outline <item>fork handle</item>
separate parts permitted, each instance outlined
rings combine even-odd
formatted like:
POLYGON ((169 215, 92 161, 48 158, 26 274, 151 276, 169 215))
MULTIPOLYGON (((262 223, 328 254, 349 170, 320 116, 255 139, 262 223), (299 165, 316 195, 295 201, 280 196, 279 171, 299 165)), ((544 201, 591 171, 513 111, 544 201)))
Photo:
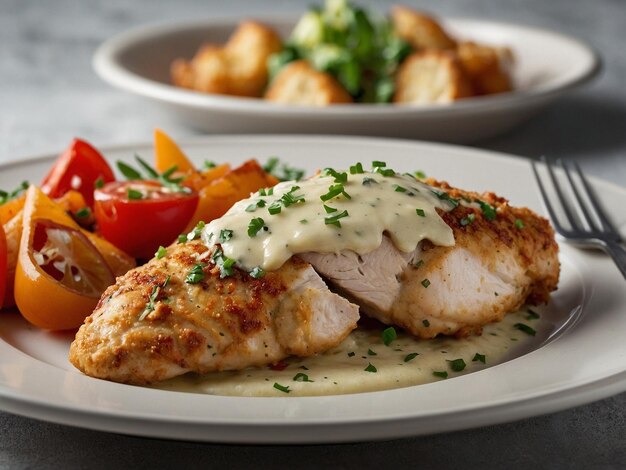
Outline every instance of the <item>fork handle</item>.
POLYGON ((618 268, 626 280, 626 249, 620 244, 616 242, 607 242, 603 245, 606 251, 613 259, 618 268))

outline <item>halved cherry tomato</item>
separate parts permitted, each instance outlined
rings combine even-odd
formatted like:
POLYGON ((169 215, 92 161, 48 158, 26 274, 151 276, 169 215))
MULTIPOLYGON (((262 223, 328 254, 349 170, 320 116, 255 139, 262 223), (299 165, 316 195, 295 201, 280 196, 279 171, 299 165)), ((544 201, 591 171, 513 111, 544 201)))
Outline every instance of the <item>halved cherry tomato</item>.
POLYGON ((7 248, 6 239, 3 227, 0 222, 0 308, 1 310, 4 301, 5 291, 8 282, 7 275, 7 261, 8 255, 7 248))
POLYGON ((151 258, 160 245, 169 245, 183 230, 194 213, 198 202, 198 194, 190 189, 188 193, 171 191, 155 181, 130 181, 110 183, 96 190, 94 211, 100 232, 102 236, 127 253, 138 258, 151 258))
POLYGON ((115 180, 114 174, 106 161, 98 151, 85 141, 78 139, 74 139, 69 148, 61 154, 41 184, 42 191, 53 198, 61 197, 68 191, 73 189, 80 192, 89 206, 93 206, 94 196, 94 186, 98 180, 107 183, 115 180))
MULTIPOLYGON (((24 211, 28 213, 30 218, 42 218, 49 219, 59 224, 78 230, 79 226, 67 213, 67 211, 75 212, 79 208, 84 207, 84 199, 80 193, 70 191, 56 201, 52 200, 35 187, 31 187, 28 191, 24 210, 19 212, 8 222, 4 226, 8 254, 6 288, 4 302, 0 307, 10 307, 15 305, 14 292, 15 275, 18 263, 19 251, 23 230, 24 211)), ((124 274, 136 265, 135 260, 108 241, 91 232, 81 229, 81 233, 88 238, 102 256, 115 276, 124 274)))
POLYGON ((49 219, 32 218, 27 213, 21 242, 15 282, 15 301, 22 315, 30 322, 38 327, 51 330, 62 330, 78 327, 93 310, 105 289, 115 281, 113 274, 99 252, 79 230, 59 224, 49 219))

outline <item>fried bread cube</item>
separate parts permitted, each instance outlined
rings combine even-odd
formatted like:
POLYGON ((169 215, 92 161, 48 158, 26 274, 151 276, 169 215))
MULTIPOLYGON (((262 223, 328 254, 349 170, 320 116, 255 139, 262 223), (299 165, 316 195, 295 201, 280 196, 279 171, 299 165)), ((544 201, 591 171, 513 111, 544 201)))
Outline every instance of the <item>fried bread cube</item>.
POLYGON ((472 85, 476 94, 481 95, 511 91, 513 87, 510 72, 513 61, 513 56, 510 48, 490 46, 468 41, 459 43, 457 47, 457 54, 461 64, 472 82, 472 85))
POLYGON ((267 59, 272 54, 282 49, 281 39, 275 31, 259 23, 251 21, 242 22, 223 47, 212 45, 204 45, 190 62, 180 58, 172 64, 171 73, 173 83, 178 86, 208 93, 216 93, 252 97, 260 97, 268 81, 267 59))
POLYGON ((471 96, 472 91, 470 82, 454 53, 446 51, 434 50, 413 53, 401 65, 396 76, 396 89, 393 100, 396 103, 432 104, 437 103, 448 103, 460 98, 471 96))
POLYGON ((316 71, 307 61, 301 60, 290 63, 282 69, 267 89, 265 96, 268 100, 285 104, 291 104, 315 106, 323 106, 332 104, 353 102, 352 98, 336 79, 327 73, 316 71))
POLYGON ((397 5, 391 8, 391 19, 395 33, 406 41, 417 51, 428 49, 436 49, 443 50, 454 49, 456 45, 455 40, 447 34, 443 28, 433 17, 404 6, 397 5))

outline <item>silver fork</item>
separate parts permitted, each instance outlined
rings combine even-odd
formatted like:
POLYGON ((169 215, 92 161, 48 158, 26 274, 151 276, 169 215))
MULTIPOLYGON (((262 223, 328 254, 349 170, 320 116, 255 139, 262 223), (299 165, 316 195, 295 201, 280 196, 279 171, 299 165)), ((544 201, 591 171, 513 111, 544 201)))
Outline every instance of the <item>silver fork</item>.
POLYGON ((621 237, 604 212, 598 200, 579 167, 575 162, 566 162, 560 159, 556 162, 563 171, 565 178, 558 178, 552 164, 545 157, 541 157, 541 161, 545 164, 549 180, 556 196, 550 196, 541 176, 536 162, 532 162, 533 171, 545 205, 551 218, 556 231, 567 241, 578 246, 600 248, 611 256, 626 280, 626 250, 621 244, 621 237), (556 200, 560 206, 569 226, 563 225, 555 208, 556 200), (568 199, 567 195, 575 197, 568 199), (576 209, 576 215, 571 209, 576 209), (576 174, 578 181, 574 181, 576 174))

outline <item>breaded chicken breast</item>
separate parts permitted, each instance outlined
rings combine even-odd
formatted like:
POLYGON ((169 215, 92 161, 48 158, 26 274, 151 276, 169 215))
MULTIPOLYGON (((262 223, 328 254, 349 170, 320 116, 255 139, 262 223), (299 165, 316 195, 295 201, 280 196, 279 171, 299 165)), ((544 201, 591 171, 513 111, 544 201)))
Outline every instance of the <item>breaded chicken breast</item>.
POLYGON ((309 264, 294 258, 277 270, 257 279, 235 267, 231 276, 222 278, 220 268, 207 262, 213 253, 198 240, 169 247, 167 255, 161 259, 154 259, 118 278, 116 284, 107 289, 93 313, 79 330, 70 349, 70 362, 89 376, 127 383, 142 384, 156 382, 192 371, 204 374, 212 371, 241 369, 275 363, 290 355, 309 356, 337 346, 355 327, 359 316, 358 307, 330 291, 309 264))

